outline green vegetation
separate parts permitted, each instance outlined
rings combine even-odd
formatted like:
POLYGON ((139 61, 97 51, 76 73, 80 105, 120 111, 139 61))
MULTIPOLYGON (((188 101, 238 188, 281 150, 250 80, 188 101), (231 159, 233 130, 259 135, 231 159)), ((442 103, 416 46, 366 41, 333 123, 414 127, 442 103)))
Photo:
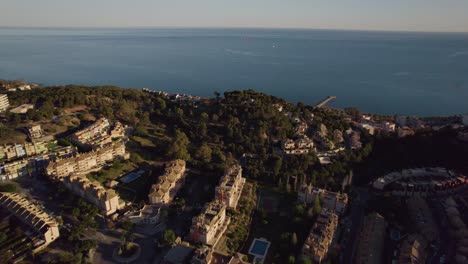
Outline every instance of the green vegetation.
POLYGON ((0 184, 0 192, 16 192, 17 188, 17 184, 13 183, 2 183, 4 184, 0 184))
POLYGON ((254 212, 256 204, 256 184, 252 182, 246 182, 244 186, 243 191, 238 203, 237 210, 230 213, 229 215, 231 218, 231 222, 226 232, 226 238, 225 245, 220 245, 220 247, 226 247, 221 250, 226 252, 232 254, 238 251, 244 242, 247 238, 249 234, 249 225, 247 224, 251 222, 252 215, 254 212))
POLYGON ((175 241, 176 240, 176 236, 173 230, 169 229, 168 229, 164 231, 163 240, 164 244, 168 245, 172 245, 175 241))

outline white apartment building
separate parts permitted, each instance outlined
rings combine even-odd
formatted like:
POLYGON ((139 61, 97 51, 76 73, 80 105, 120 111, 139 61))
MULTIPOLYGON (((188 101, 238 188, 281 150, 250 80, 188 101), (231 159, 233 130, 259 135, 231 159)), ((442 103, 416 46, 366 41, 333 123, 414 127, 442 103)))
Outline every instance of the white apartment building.
POLYGON ((9 102, 8 97, 6 94, 0 94, 0 112, 2 112, 6 111, 9 106, 9 102))
POLYGON ((236 208, 245 183, 246 179, 242 177, 242 167, 238 165, 234 165, 227 169, 224 175, 221 179, 219 184, 215 190, 215 198, 223 202, 227 207, 235 209, 236 208))

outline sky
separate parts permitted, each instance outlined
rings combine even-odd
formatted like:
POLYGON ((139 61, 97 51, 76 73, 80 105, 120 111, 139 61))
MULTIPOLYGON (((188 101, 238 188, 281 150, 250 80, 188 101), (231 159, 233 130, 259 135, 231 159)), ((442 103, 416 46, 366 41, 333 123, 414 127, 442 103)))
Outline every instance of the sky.
POLYGON ((454 32, 468 32, 468 0, 78 0, 0 0, 0 26, 43 27, 247 27, 334 29, 415 31, 454 32))

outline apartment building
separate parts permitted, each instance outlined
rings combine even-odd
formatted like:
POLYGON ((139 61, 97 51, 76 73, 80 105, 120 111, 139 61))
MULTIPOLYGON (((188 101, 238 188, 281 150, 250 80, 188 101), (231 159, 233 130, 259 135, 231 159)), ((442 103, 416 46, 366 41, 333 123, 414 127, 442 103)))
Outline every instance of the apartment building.
POLYGON ((0 146, 0 159, 11 160, 28 156, 29 157, 36 155, 43 154, 47 152, 48 150, 46 144, 42 142, 37 142, 39 143, 32 143, 18 144, 6 145, 0 146))
POLYGON ((104 118, 99 118, 96 122, 82 130, 75 132, 71 137, 72 142, 80 146, 83 146, 88 145, 90 141, 94 140, 108 134, 108 130, 110 126, 110 123, 108 119, 104 118))
POLYGON ((226 205, 220 201, 216 200, 206 204, 200 214, 192 219, 192 224, 190 230, 189 237, 192 241, 197 242, 211 246, 216 245, 219 239, 225 231, 230 221, 230 220, 226 215, 226 205))
POLYGON ((148 195, 149 203, 155 205, 161 205, 169 203, 172 201, 179 190, 182 186, 185 180, 185 176, 186 162, 183 160, 176 160, 169 162, 166 166, 165 171, 163 175, 159 177, 157 183, 152 185, 150 191, 148 195))
POLYGON ((6 111, 10 104, 9 103, 8 96, 5 94, 0 94, 0 112, 2 112, 6 111))
POLYGON ((329 249, 332 244, 335 233, 338 223, 338 216, 332 210, 323 209, 322 210, 311 230, 302 248, 302 255, 308 257, 318 263, 322 263, 322 261, 326 259, 329 249))
POLYGON ((311 185, 304 184, 300 188, 298 192, 298 202, 303 203, 312 204, 316 198, 316 197, 320 197, 322 203, 322 207, 335 212, 338 214, 342 214, 346 209, 348 202, 348 198, 347 194, 343 194, 329 191, 324 189, 315 188, 311 185))
POLYGON ((6 193, 0 192, 0 205, 5 208, 19 219, 25 224, 32 228, 38 233, 40 237, 43 241, 43 244, 38 246, 44 247, 46 246, 55 240, 60 236, 59 231, 59 226, 55 219, 49 215, 44 211, 35 205, 31 203, 25 198, 15 193, 6 193))
POLYGON ((243 187, 245 183, 246 179, 242 177, 242 167, 238 165, 233 165, 225 171, 224 175, 221 179, 219 184, 215 190, 215 195, 216 199, 222 201, 227 207, 235 209, 237 206, 243 187))
POLYGON ((48 165, 46 170, 48 175, 53 177, 60 178, 70 175, 72 173, 79 174, 83 174, 99 170, 104 166, 106 162, 111 161, 115 159, 128 159, 129 157, 128 153, 125 152, 125 145, 122 143, 117 143, 115 144, 111 144, 97 150, 94 150, 86 153, 82 153, 70 158, 58 159, 52 162, 48 165))
POLYGON ((67 188, 73 192, 87 201, 97 206, 101 210, 103 214, 107 216, 112 214, 116 212, 120 207, 119 198, 118 194, 113 190, 104 188, 100 183, 91 181, 85 176, 73 174, 62 178, 61 181, 65 186, 67 188))
POLYGON ((379 214, 374 212, 365 217, 363 223, 361 227, 361 231, 359 235, 359 242, 355 262, 356 260, 356 264, 378 264, 382 263, 382 256, 384 245, 384 239, 386 231, 387 224, 384 218, 379 214))

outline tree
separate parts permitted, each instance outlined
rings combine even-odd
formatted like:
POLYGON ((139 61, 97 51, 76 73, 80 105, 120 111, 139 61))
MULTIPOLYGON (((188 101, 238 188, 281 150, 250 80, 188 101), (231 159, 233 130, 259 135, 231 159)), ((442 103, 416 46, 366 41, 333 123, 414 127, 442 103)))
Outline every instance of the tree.
POLYGON ((175 135, 169 146, 168 151, 167 149, 167 154, 170 158, 175 159, 190 160, 190 155, 187 148, 188 144, 190 143, 188 138, 186 134, 178 129, 177 129, 175 133, 175 135))
POLYGON ((312 260, 308 257, 303 256, 301 259, 300 263, 303 264, 313 264, 312 260))
POLYGON ((298 241, 298 240, 297 236, 295 232, 293 232, 291 236, 291 242, 292 246, 296 247, 295 246, 297 245, 298 241))
POLYGON ((317 195, 314 200, 313 209, 314 214, 317 215, 321 212, 322 208, 321 209, 321 204, 320 197, 317 195))
POLYGON ((167 245, 171 245, 175 242, 176 238, 176 236, 173 230, 169 229, 167 229, 166 231, 165 229, 164 236, 164 241, 167 245))
POLYGON ((209 163, 211 161, 212 155, 212 149, 205 143, 197 150, 196 155, 196 157, 200 160, 205 163, 209 163))

